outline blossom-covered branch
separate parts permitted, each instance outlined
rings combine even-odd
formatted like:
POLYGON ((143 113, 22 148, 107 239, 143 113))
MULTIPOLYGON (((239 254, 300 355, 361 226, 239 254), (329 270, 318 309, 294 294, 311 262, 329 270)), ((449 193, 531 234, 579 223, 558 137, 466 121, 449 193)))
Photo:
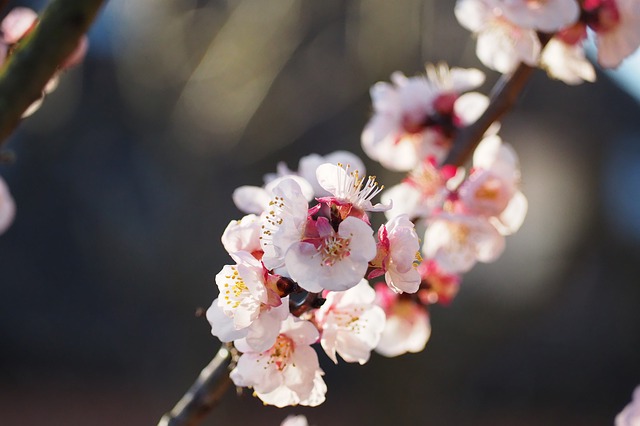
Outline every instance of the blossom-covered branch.
MULTIPOLYGON (((313 344, 318 344, 332 361, 365 364, 374 350, 387 358, 423 350, 430 336, 429 306, 449 303, 457 293, 462 276, 478 262, 493 262, 505 249, 505 237, 519 230, 529 205, 520 188, 519 160, 513 148, 499 138, 497 121, 512 108, 537 65, 546 69, 550 76, 572 84, 595 79, 593 68, 586 60, 582 46, 587 26, 597 33, 604 63, 619 63, 628 53, 629 30, 640 18, 640 12, 628 9, 628 1, 599 1, 551 0, 543 2, 484 0, 458 0, 455 12, 460 22, 477 36, 477 55, 485 65, 505 74, 493 90, 491 98, 471 91, 484 83, 484 74, 478 69, 449 68, 446 64, 427 65, 426 74, 409 78, 400 72, 392 73, 391 82, 379 82, 370 89, 374 113, 361 135, 362 148, 368 156, 390 170, 408 172, 402 182, 385 190, 373 176, 366 177, 362 160, 347 152, 303 157, 296 172, 280 163, 276 174, 266 175, 264 186, 243 186, 234 191, 233 201, 246 215, 230 222, 220 239, 234 263, 223 267, 215 279, 219 294, 207 311, 212 334, 240 351, 229 377, 237 387, 247 387, 266 404, 281 407, 292 405, 316 406, 324 402, 327 389, 313 344), (383 212, 387 221, 374 233, 371 218, 383 212), (470 169, 461 167, 473 156, 470 169), (372 201, 380 193, 381 204, 372 201)), ((227 374, 220 366, 209 374, 227 374)))
POLYGON ((53 0, 44 11, 38 23, 30 33, 16 44, 0 71, 0 146, 14 130, 29 107, 41 97, 47 85, 64 63, 77 48, 105 0, 53 0))

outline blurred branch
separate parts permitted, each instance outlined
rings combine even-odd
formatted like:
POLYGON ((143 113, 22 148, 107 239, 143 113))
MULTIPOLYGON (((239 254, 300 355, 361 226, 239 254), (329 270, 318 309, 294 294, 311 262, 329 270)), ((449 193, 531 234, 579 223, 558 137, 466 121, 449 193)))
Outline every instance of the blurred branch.
MULTIPOLYGON (((473 152, 482 139, 485 133, 493 123, 499 120, 515 105, 535 68, 521 62, 511 75, 503 75, 493 88, 489 105, 482 115, 472 124, 458 131, 453 143, 452 148, 443 164, 450 164, 458 167, 463 165, 471 156, 473 152)), ((543 49, 553 35, 538 33, 538 35, 543 49)))
POLYGON ((232 358, 231 352, 223 345, 212 360, 202 371, 196 381, 170 412, 166 413, 161 419, 157 426, 197 426, 209 412, 217 405, 227 389, 232 382, 229 376, 229 366, 232 358))
POLYGON ((33 31, 22 40, 0 69, 0 145, 4 142, 17 126, 21 119, 23 112, 35 101, 41 97, 45 86, 58 70, 59 66, 73 51, 78 45, 80 39, 87 31, 105 0, 53 0, 42 14, 39 22, 33 31))

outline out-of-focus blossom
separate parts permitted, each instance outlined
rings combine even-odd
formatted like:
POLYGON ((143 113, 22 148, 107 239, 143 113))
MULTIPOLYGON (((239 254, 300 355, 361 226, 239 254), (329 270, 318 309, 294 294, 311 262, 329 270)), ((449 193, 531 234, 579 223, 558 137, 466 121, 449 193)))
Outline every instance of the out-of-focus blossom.
POLYGON ((439 216, 430 223, 425 233, 423 248, 424 259, 436 261, 444 273, 455 274, 467 272, 477 261, 486 262, 493 262, 501 255, 505 246, 505 239, 492 224, 485 217, 465 214, 454 214, 446 213, 439 216))
POLYGON ((415 353, 423 350, 430 336, 431 330, 428 313, 425 308, 414 300, 406 297, 402 297, 391 291, 386 285, 378 284, 375 289, 376 295, 376 302, 384 311, 386 315, 385 327, 375 351, 387 357, 395 357, 408 352, 415 353))
POLYGON ((417 168, 412 170, 402 182, 384 191, 381 196, 382 203, 392 204, 392 208, 384 213, 389 220, 397 216, 405 214, 412 218, 420 217, 425 218, 430 216, 436 210, 440 209, 449 192, 447 186, 449 180, 464 172, 451 166, 437 167, 435 159, 431 158, 421 162, 417 168))
POLYGON ((367 155, 391 170, 406 171, 413 169, 423 160, 432 156, 438 159, 443 158, 449 148, 451 135, 457 127, 473 121, 482 113, 488 102, 482 95, 476 94, 470 96, 461 94, 481 85, 484 81, 484 75, 481 71, 474 69, 449 68, 445 65, 427 67, 427 76, 407 77, 397 71, 391 77, 392 83, 380 82, 373 86, 370 91, 374 110, 374 115, 367 124, 362 134, 362 147, 367 155), (470 98, 462 101, 466 97, 470 98))
POLYGON ((416 233, 414 224, 409 219, 407 215, 401 215, 391 220, 386 224, 381 226, 378 232, 379 243, 377 256, 371 263, 375 270, 369 275, 370 279, 383 273, 388 286, 395 292, 400 293, 404 292, 414 293, 418 290, 421 280, 417 267, 417 263, 421 260, 419 252, 420 246, 419 239, 416 233))
POLYGON ((385 315, 382 309, 374 304, 375 292, 365 279, 362 279, 358 285, 344 292, 328 292, 325 303, 315 312, 314 320, 321 330, 321 345, 331 360, 338 362, 337 353, 347 362, 357 362, 364 365, 369 359, 371 350, 377 345, 385 323, 385 315))
POLYGON ((324 290, 343 291, 355 286, 360 282, 367 270, 368 264, 376 255, 376 245, 371 227, 361 219, 349 216, 340 223, 336 232, 325 217, 320 217, 315 221, 307 223, 307 235, 305 239, 291 245, 285 256, 285 264, 291 278, 307 291, 320 292, 324 290))
POLYGON ((497 0, 458 0, 454 8, 455 14, 460 24, 475 34, 477 38, 476 53, 481 62, 486 66, 502 73, 511 73, 520 62, 533 66, 537 65, 541 49, 541 45, 535 30, 530 28, 524 28, 505 18, 502 8, 502 3, 497 0))
POLYGON ((634 391, 632 401, 616 416, 615 421, 615 426, 640 426, 640 385, 634 391))
POLYGON ((520 179, 520 169, 517 155, 511 146, 503 142, 498 136, 494 135, 483 139, 474 152, 473 159, 473 170, 470 176, 461 186, 459 192, 461 201, 468 212, 488 217, 491 223, 504 235, 509 235, 517 231, 523 222, 528 208, 527 199, 519 189, 520 179))
MULTIPOLYGON (((38 15, 34 11, 28 8, 18 7, 11 10, 8 15, 4 18, 0 24, 0 64, 4 63, 11 51, 11 48, 30 32, 37 25, 38 15)), ((60 65, 60 70, 65 70, 79 64, 84 58, 88 49, 88 37, 82 36, 74 50, 60 65)), ((52 92, 57 86, 58 76, 54 75, 44 88, 42 96, 52 92)), ((42 97, 31 104, 23 114, 23 118, 28 116, 35 112, 42 105, 42 97)))
POLYGON ((0 234, 4 233, 9 227, 12 223, 14 218, 16 209, 14 201, 4 180, 0 176, 0 234))
POLYGON ((582 38, 586 37, 586 26, 594 31, 598 54, 598 61, 604 68, 615 68, 628 56, 640 46, 640 3, 636 0, 583 0, 582 5, 582 18, 580 23, 568 33, 580 34, 582 38))
POLYGON ((552 33, 575 23, 579 17, 580 9, 576 0, 503 0, 494 2, 495 6, 499 7, 501 12, 507 20, 524 29, 531 29, 547 33, 552 33))
POLYGON ((541 67, 545 69, 550 77, 560 80, 571 85, 576 85, 585 81, 594 82, 596 78, 595 70, 591 64, 586 58, 584 49, 581 44, 571 44, 565 43, 561 38, 553 37, 543 50, 540 60, 541 67))
POLYGON ((291 415, 287 417, 286 417, 280 426, 309 426, 308 423, 307 418, 303 415, 291 415))
POLYGON ((300 320, 290 315, 282 324, 275 343, 269 350, 257 352, 241 342, 236 344, 236 348, 243 353, 238 360, 236 367, 230 372, 230 377, 236 386, 252 387, 256 395, 266 404, 282 407, 292 405, 317 406, 325 400, 326 386, 324 382, 316 353, 310 346, 318 340, 319 332, 311 322, 300 320))
POLYGON ((449 274, 442 271, 434 260, 424 261, 417 267, 422 279, 422 285, 419 291, 418 296, 424 305, 437 303, 447 305, 454 299, 458 292, 461 280, 460 276, 456 274, 449 274))

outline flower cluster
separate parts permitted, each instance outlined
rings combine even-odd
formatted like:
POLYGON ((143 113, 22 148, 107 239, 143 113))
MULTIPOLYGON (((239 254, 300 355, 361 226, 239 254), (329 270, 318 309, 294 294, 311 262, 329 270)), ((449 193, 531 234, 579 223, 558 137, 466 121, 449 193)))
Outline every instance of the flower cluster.
POLYGON ((545 68, 550 76, 571 84, 595 80, 595 71, 586 59, 583 46, 587 36, 587 28, 594 33, 598 51, 598 62, 605 68, 615 68, 640 46, 640 9, 636 0, 458 0, 455 9, 456 16, 461 24, 477 36, 476 54, 483 64, 502 73, 511 73, 520 62, 545 68), (543 40, 548 41, 545 46, 538 34, 544 34, 543 40))
POLYGON ((505 247, 504 237, 518 230, 527 209, 526 199, 519 189, 520 175, 516 153, 496 135, 497 126, 493 126, 475 152, 470 173, 452 166, 439 166, 459 128, 476 119, 489 103, 481 93, 464 93, 482 84, 485 75, 474 69, 449 69, 446 65, 428 66, 425 77, 407 77, 398 73, 392 75, 393 84, 377 83, 371 91, 375 113, 361 135, 364 152, 390 169, 409 172, 402 182, 385 191, 373 176, 365 177, 362 161, 352 154, 341 151, 322 157, 316 154, 301 159, 297 172, 280 163, 277 173, 265 176, 265 186, 241 186, 232 194, 236 206, 248 215, 227 225, 221 241, 235 263, 224 266, 215 279, 220 293, 206 313, 214 335, 224 342, 232 342, 241 353, 230 376, 236 385, 250 387, 264 403, 279 406, 300 404, 314 406, 324 401, 326 389, 316 352, 309 346, 317 343, 333 362, 367 363, 372 350, 389 357, 423 350, 431 334, 428 306, 434 303, 448 304, 457 294, 461 275, 478 262, 493 262, 505 247), (375 234, 370 221, 378 212, 382 223, 375 234), (421 247, 416 224, 424 235, 421 247), (372 200, 380 193, 382 202, 375 204, 372 200))
MULTIPOLYGON (((384 191, 381 196, 382 202, 393 205, 385 213, 389 221, 378 235, 382 245, 388 236, 393 241, 409 229, 414 232, 414 224, 424 231, 421 250, 421 262, 417 268, 400 273, 391 266, 396 261, 391 261, 385 276, 401 275, 393 280, 394 285, 376 287, 377 303, 384 309, 387 320, 377 351, 386 357, 423 350, 431 333, 427 307, 435 303, 448 304, 456 296, 461 279, 460 274, 467 272, 476 262, 491 262, 497 259, 505 248, 505 237, 517 231, 524 219, 527 209, 527 200, 520 190, 520 173, 517 155, 497 134, 497 125, 490 129, 474 152, 472 166, 468 174, 461 168, 438 164, 452 138, 465 121, 458 118, 459 104, 466 97, 459 92, 483 82, 484 76, 477 70, 448 69, 442 64, 436 74, 430 66, 425 76, 407 78, 393 86, 379 82, 371 92, 375 113, 362 134, 362 147, 374 159, 395 170, 402 169, 381 159, 393 158, 389 151, 405 149, 400 146, 408 138, 412 145, 402 153, 404 159, 410 158, 413 165, 402 182, 384 191), (452 113, 447 131, 434 124, 432 117, 444 98, 448 99, 452 113), (410 99, 411 86, 430 88, 429 95, 411 102, 382 102, 379 88, 383 87, 386 99, 410 99), (390 140, 372 145, 372 128, 379 141, 390 140), (406 117, 410 117, 416 125, 408 127, 406 117)), ((475 100, 474 115, 479 115, 487 104, 482 95, 472 94, 475 100)), ((403 252, 405 265, 409 253, 403 252)))
POLYGON ((317 342, 330 359, 336 363, 339 357, 346 362, 363 364, 367 362, 373 349, 379 346, 385 326, 385 310, 376 303, 376 293, 367 280, 383 276, 387 287, 394 293, 416 293, 422 279, 418 271, 419 240, 413 224, 405 214, 381 225, 375 238, 370 216, 390 209, 392 204, 373 204, 373 198, 383 190, 372 175, 365 179, 361 160, 349 153, 337 152, 325 157, 314 155, 303 158, 296 173, 281 164, 276 175, 266 175, 264 187, 243 186, 235 190, 233 198, 238 208, 249 214, 237 221, 232 221, 223 233, 222 243, 235 263, 223 267, 216 277, 219 295, 206 313, 214 334, 223 342, 231 342, 242 353, 230 375, 236 385, 250 387, 264 403, 279 406, 300 404, 314 406, 324 401, 326 388, 316 352, 309 346, 317 342))
MULTIPOLYGON (((499 124, 490 125, 475 148, 470 169, 443 164, 460 129, 479 118, 490 104, 486 96, 472 91, 483 84, 485 76, 477 69, 450 68, 443 64, 427 66, 425 76, 408 77, 398 72, 370 89, 374 113, 361 134, 362 149, 368 156, 390 170, 408 173, 400 183, 386 190, 370 175, 367 179, 361 159, 342 150, 324 157, 314 154, 300 160, 297 172, 280 163, 276 173, 265 176, 264 186, 242 186, 233 193, 234 203, 247 215, 227 226, 221 241, 235 263, 224 267, 216 277, 219 294, 207 312, 213 335, 234 345, 240 353, 229 376, 237 386, 251 387, 264 404, 316 406, 324 401, 327 389, 314 344, 318 345, 333 362, 367 363, 372 350, 389 357, 423 350, 430 336, 429 305, 450 303, 458 292, 462 275, 479 262, 493 262, 505 249, 505 237, 519 230, 529 206, 521 190, 519 160, 513 149, 498 136, 499 124), (375 233, 371 219, 379 212, 386 217, 375 233), (380 204, 372 201, 380 193, 380 204)), ((457 0, 455 13, 462 24, 476 33, 478 57, 489 67, 508 74, 521 62, 546 68, 550 75, 573 84, 596 77, 581 47, 588 27, 598 36, 599 60, 605 66, 615 66, 640 44, 640 11, 627 0, 457 0)))

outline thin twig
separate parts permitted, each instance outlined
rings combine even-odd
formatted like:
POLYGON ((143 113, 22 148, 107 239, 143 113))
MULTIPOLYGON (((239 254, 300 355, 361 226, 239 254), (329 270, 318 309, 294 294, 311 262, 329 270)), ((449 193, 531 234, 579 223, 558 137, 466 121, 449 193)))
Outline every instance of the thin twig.
MULTIPOLYGON (((458 131, 452 145, 452 148, 443 164, 453 165, 458 167, 463 165, 469 159, 491 125, 502 118, 515 104, 531 76, 535 68, 521 62, 511 75, 503 75, 493 88, 489 105, 482 115, 472 124, 458 131)), ((543 49, 550 39, 552 35, 539 33, 538 35, 543 49)))
POLYGON ((218 403, 232 382, 229 376, 229 366, 232 358, 231 353, 225 346, 222 346, 216 355, 208 365, 202 371, 196 381, 170 412, 166 413, 161 419, 157 426, 194 426, 200 424, 203 419, 218 403))
POLYGON ((32 103, 41 97, 44 87, 57 71, 60 65, 73 51, 78 45, 80 39, 87 31, 105 0, 53 0, 45 10, 37 26, 20 43, 0 69, 0 146, 7 139, 19 123, 23 113, 32 103))

